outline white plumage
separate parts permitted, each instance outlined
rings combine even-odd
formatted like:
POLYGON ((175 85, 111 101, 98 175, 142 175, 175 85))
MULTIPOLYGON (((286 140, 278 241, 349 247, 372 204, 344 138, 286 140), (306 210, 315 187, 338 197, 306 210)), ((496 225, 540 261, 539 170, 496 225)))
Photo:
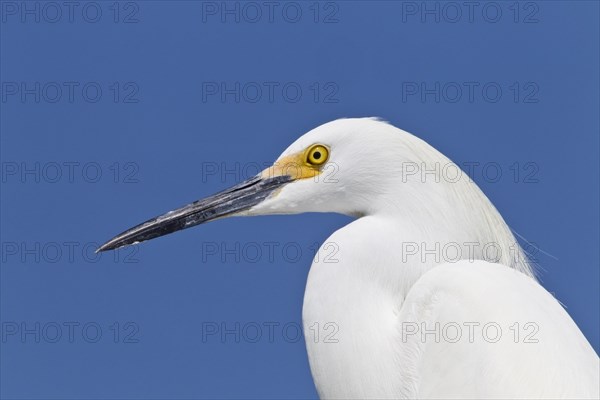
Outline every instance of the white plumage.
POLYGON ((329 162, 336 165, 332 179, 310 179, 294 182, 251 210, 250 214, 325 211, 356 215, 360 218, 334 233, 324 244, 336 244, 336 262, 323 263, 324 256, 331 255, 331 247, 323 248, 310 270, 304 300, 303 318, 306 333, 317 322, 321 326, 333 322, 338 328, 337 343, 316 341, 308 334, 306 343, 313 377, 320 396, 324 398, 599 398, 599 358, 576 325, 555 298, 538 284, 525 255, 497 210, 465 173, 459 181, 454 180, 455 175, 436 178, 434 174, 413 173, 415 165, 430 172, 451 162, 447 158, 423 141, 388 124, 372 119, 344 119, 325 124, 301 137, 282 154, 281 159, 314 143, 324 143, 332 148, 329 162), (445 263, 441 248, 452 249, 461 246, 462 262, 445 263), (497 255, 483 253, 484 246, 490 243, 487 249, 502 249, 496 264, 483 261, 497 255), (433 334, 421 335, 426 328, 434 332, 438 323, 439 342, 433 334), (462 339, 454 343, 457 324, 462 330, 462 339), (502 330, 500 339, 494 343, 497 326, 502 330), (468 330, 473 329, 471 344, 468 330))
POLYGON ((457 175, 458 167, 424 141, 374 118, 336 120, 314 129, 295 141, 270 169, 233 188, 148 221, 121 234, 98 249, 103 251, 153 238, 222 217, 240 215, 288 214, 306 212, 335 212, 354 216, 358 219, 334 233, 323 245, 309 272, 304 301, 303 320, 311 370, 319 395, 324 398, 353 399, 414 398, 521 398, 599 398, 599 359, 589 343, 556 299, 537 282, 531 265, 498 211, 465 173, 457 175), (335 335, 326 340, 308 334, 315 326, 335 328, 335 335))

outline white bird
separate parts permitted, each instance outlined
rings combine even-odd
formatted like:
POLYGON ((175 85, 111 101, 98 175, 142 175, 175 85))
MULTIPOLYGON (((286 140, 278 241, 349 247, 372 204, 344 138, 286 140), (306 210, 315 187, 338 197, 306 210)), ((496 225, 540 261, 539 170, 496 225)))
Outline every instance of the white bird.
POLYGON ((100 247, 99 251, 115 249, 226 216, 335 212, 358 218, 332 235, 322 246, 311 267, 304 296, 303 321, 305 331, 327 324, 335 329, 335 340, 315 339, 314 335, 305 334, 311 372, 321 398, 355 399, 414 398, 599 398, 599 357, 558 301, 536 281, 532 267, 503 218, 474 182, 444 155, 414 136, 375 118, 339 119, 307 132, 284 151, 271 168, 239 185, 146 222, 123 233, 100 247), (336 248, 335 262, 322 262, 331 252, 331 243, 336 248))

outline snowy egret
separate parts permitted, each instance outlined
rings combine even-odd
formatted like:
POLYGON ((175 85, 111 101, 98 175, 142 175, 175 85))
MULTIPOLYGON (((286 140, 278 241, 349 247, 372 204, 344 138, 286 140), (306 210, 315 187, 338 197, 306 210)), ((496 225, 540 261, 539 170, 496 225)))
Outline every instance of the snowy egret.
POLYGON ((150 220, 119 235, 99 248, 103 251, 138 243, 222 217, 313 212, 337 212, 358 218, 333 234, 326 243, 337 243, 336 263, 312 263, 304 296, 303 321, 306 332, 315 323, 335 325, 336 340, 315 340, 307 335, 306 343, 311 370, 320 397, 330 398, 599 398, 599 359, 592 347, 558 301, 535 280, 533 269, 503 218, 474 182, 434 148, 410 134, 375 118, 339 119, 311 130, 292 144, 269 169, 239 185, 150 220))

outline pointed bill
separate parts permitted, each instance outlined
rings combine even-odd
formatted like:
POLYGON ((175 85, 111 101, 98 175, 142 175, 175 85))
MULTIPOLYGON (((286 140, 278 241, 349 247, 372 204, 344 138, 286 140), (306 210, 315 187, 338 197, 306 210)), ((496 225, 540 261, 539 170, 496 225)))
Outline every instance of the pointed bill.
POLYGON ((96 252, 107 251, 149 240, 220 218, 240 214, 258 204, 278 189, 294 179, 288 175, 266 177, 260 174, 228 189, 151 219, 128 230, 116 236, 98 248, 96 252))

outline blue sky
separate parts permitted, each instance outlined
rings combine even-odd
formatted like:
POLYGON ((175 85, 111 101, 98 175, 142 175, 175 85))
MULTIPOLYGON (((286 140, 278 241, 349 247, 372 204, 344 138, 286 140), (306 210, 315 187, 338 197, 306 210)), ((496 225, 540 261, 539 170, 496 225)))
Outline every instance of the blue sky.
POLYGON ((379 116, 421 137, 468 170, 514 230, 533 243, 542 284, 562 302, 595 349, 599 349, 599 64, 599 5, 593 1, 482 2, 470 10, 459 2, 292 2, 267 3, 159 1, 55 3, 1 1, 0 5, 1 205, 1 394, 3 398, 234 398, 238 397, 315 398, 303 339, 297 336, 306 276, 316 247, 351 218, 334 215, 307 215, 223 220, 134 247, 95 257, 93 247, 138 222, 224 188, 259 171, 302 133, 332 119, 354 116, 379 116))

